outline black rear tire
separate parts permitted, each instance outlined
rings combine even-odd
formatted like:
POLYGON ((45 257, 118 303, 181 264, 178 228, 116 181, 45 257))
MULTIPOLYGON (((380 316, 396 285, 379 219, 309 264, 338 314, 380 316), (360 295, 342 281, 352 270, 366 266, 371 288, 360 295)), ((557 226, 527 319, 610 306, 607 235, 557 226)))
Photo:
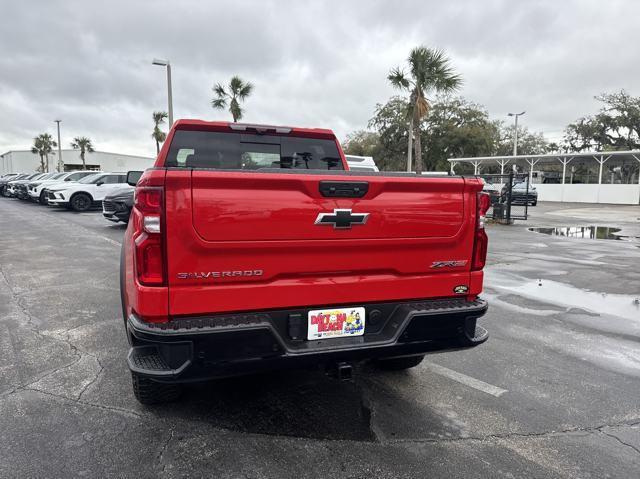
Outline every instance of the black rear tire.
POLYGON ((70 204, 71 208, 75 211, 80 212, 86 211, 91 208, 92 204, 92 199, 88 194, 84 193, 77 193, 70 199, 70 204))
POLYGON ((160 383, 139 374, 132 372, 132 379, 133 391, 136 398, 141 404, 148 405, 167 403, 175 401, 181 396, 182 390, 181 385, 160 383))
POLYGON ((396 358, 380 359, 376 360, 375 364, 379 369, 391 371, 396 371, 405 370, 416 366, 420 364, 424 359, 424 355, 417 356, 401 357, 396 358))

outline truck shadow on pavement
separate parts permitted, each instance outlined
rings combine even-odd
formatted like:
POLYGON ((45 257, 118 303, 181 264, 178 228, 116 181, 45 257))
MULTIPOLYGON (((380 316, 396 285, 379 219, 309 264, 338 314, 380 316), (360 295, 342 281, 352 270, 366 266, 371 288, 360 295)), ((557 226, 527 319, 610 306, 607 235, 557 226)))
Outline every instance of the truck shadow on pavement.
POLYGON ((265 373, 185 386, 185 393, 179 402, 155 407, 153 411, 169 420, 204 423, 233 432, 329 440, 379 441, 413 439, 449 439, 467 435, 456 420, 438 413, 427 405, 418 403, 397 392, 389 383, 399 382, 409 389, 414 381, 413 372, 382 372, 365 365, 357 374, 355 382, 343 382, 330 378, 318 371, 293 371, 265 373))
POLYGON ((375 437, 370 428, 370 412, 363 399, 362 389, 355 383, 338 381, 327 377, 322 372, 296 371, 286 371, 232 378, 187 386, 180 402, 157 407, 156 412, 168 418, 197 421, 237 432, 322 439, 373 441, 375 437))

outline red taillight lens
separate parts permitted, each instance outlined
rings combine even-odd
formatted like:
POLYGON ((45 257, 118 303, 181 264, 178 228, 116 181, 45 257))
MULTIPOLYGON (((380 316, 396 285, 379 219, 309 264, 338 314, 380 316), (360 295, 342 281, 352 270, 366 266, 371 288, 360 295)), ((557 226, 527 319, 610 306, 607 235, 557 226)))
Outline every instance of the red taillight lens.
POLYGON ((163 189, 159 187, 148 187, 136 187, 134 203, 135 208, 134 223, 135 228, 134 247, 137 279, 140 283, 147 286, 165 286, 165 264, 164 238, 162 229, 163 219, 162 213, 163 207, 163 189))
POLYGON ((135 239, 135 251, 137 275, 140 283, 146 285, 162 285, 164 282, 163 253, 160 235, 149 235, 144 233, 135 239))
POLYGON ((489 193, 478 193, 477 203, 478 217, 484 217, 491 205, 491 199, 489 193))
POLYGON ((474 240, 474 246, 472 263, 471 267, 472 271, 482 270, 485 266, 487 253, 488 243, 488 238, 484 229, 485 228, 481 228, 476 230, 474 240))
POLYGON ((162 188, 156 187, 138 187, 135 191, 134 203, 136 208, 143 213, 160 213, 162 209, 162 188))
POLYGON ((478 193, 477 198, 477 213, 476 230, 474 236, 474 242, 472 262, 471 267, 472 271, 482 270, 485 266, 488 246, 488 238, 484 229, 484 218, 491 204, 491 200, 489 194, 485 193, 478 193))

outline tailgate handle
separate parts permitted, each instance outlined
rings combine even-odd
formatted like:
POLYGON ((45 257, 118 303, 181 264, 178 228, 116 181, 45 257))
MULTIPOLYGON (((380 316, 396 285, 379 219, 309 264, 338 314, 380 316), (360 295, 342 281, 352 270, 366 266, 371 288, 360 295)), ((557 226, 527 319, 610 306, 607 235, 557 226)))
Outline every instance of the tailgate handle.
POLYGON ((319 190, 322 196, 327 197, 359 198, 363 197, 368 191, 369 183, 362 181, 355 182, 335 181, 319 181, 319 190))

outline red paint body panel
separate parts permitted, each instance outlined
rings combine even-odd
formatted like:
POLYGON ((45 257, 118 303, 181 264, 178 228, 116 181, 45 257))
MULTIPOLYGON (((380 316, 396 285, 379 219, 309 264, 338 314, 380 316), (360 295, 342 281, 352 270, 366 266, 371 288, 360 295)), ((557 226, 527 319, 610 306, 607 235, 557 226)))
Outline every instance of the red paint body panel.
MULTIPOLYGON (((192 207, 193 225, 198 235, 205 241, 340 240, 348 239, 454 237, 462 228, 464 220, 464 182, 458 178, 434 178, 428 181, 419 178, 375 177, 349 177, 353 181, 367 181, 370 189, 364 198, 323 198, 319 190, 319 182, 324 180, 335 181, 335 176, 295 174, 272 174, 241 172, 194 171, 192 178, 192 207), (370 213, 366 225, 354 226, 348 231, 313 224, 318 214, 346 208, 356 213, 370 213)), ((167 184, 169 192, 173 188, 167 184)))
MULTIPOLYGON (((233 311, 249 311, 284 308, 451 297, 456 286, 467 285, 469 298, 482 290, 482 272, 470 272, 474 233, 477 224, 476 197, 482 186, 480 180, 458 177, 436 177, 320 174, 178 169, 162 169, 175 129, 194 129, 231 131, 228 123, 181 120, 172 128, 156 162, 157 169, 146 172, 138 185, 164 187, 164 216, 162 225, 165 244, 166 286, 144 288, 136 280, 132 250, 135 221, 130 221, 125 240, 125 296, 128 312, 132 310, 142 316, 191 316, 233 311), (363 198, 326 198, 319 193, 319 181, 367 181, 370 189, 363 198), (370 215, 366 223, 342 230, 314 223, 318 214, 344 208, 370 215), (466 261, 463 266, 432 268, 433 262, 466 261), (218 272, 218 277, 184 278, 184 273, 207 273, 218 272), (223 276, 223 272, 240 272, 261 271, 259 275, 223 276)), ((293 128, 290 135, 336 139, 330 130, 293 128)))

